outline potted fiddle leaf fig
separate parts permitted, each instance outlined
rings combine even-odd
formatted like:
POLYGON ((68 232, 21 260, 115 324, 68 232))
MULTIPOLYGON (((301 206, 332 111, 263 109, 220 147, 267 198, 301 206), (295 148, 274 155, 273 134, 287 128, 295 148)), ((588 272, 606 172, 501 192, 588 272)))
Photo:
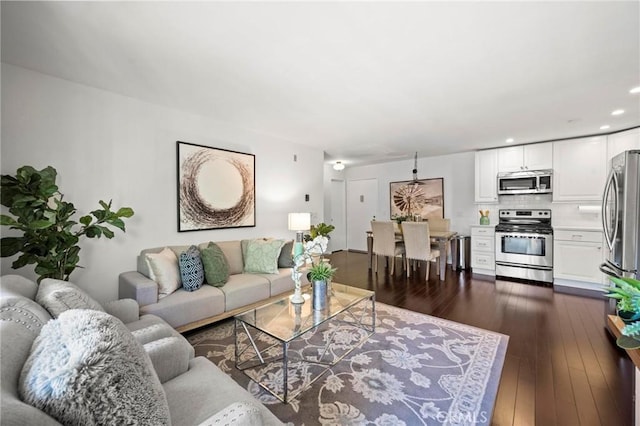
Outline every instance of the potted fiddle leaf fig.
POLYGON ((640 347, 640 280, 624 277, 610 277, 613 286, 609 287, 606 296, 617 300, 616 304, 619 317, 626 323, 621 332, 622 336, 617 339, 617 345, 626 349, 634 349, 640 347))
POLYGON ((16 270, 30 264, 35 264, 35 272, 38 276, 38 282, 45 278, 68 280, 71 273, 78 267, 80 247, 78 244, 82 238, 113 238, 115 234, 112 228, 125 232, 124 219, 134 216, 134 211, 128 207, 113 209, 112 202, 99 201, 99 208, 76 220, 72 217, 78 212, 72 203, 65 201, 56 184, 57 171, 51 165, 39 171, 30 166, 23 166, 17 170, 15 176, 5 175, 0 176, 0 203, 7 208, 10 215, 0 214, 0 224, 20 233, 16 236, 8 236, 0 238, 0 257, 8 257, 20 254, 11 266, 16 270))

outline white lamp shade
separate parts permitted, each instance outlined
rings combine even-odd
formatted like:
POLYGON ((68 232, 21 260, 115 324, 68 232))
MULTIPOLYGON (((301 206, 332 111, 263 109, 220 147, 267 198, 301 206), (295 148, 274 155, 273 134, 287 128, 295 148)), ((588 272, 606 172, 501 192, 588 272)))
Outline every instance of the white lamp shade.
POLYGON ((288 218, 288 229, 294 231, 300 231, 309 230, 311 225, 310 223, 311 219, 311 214, 307 212, 305 213, 289 213, 288 218))

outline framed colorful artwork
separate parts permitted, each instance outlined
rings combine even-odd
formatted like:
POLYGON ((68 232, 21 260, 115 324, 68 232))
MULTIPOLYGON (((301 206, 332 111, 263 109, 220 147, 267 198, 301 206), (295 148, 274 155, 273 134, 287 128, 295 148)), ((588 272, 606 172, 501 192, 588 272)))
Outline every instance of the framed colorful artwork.
POLYGON ((432 179, 423 179, 407 181, 394 182, 390 182, 390 216, 392 219, 403 218, 413 218, 418 216, 423 219, 427 219, 431 217, 438 218, 444 218, 444 189, 443 178, 434 178, 432 179))

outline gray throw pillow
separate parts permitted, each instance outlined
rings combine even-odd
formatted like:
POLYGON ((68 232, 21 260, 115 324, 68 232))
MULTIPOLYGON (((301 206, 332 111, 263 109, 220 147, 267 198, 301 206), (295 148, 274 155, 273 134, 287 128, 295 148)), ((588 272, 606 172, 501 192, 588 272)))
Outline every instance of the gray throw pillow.
POLYGON ((121 425, 125 424, 170 425, 170 416, 166 396, 147 354, 120 320, 103 312, 88 310, 69 310, 43 326, 41 332, 32 345, 31 352, 24 365, 18 383, 20 397, 27 403, 45 412, 64 425, 121 425))
POLYGON ((280 255, 278 259, 278 268, 291 268, 294 266, 293 257, 293 249, 294 241, 290 240, 285 243, 281 250, 280 255))
POLYGON ((40 283, 36 297, 36 302, 43 306, 55 319, 62 313, 70 309, 89 309, 104 312, 103 307, 80 288, 71 282, 48 278, 40 283))
POLYGON ((204 268, 205 278, 207 284, 218 287, 223 286, 228 281, 229 275, 229 266, 226 258, 223 252, 217 244, 210 242, 208 246, 201 251, 201 257, 204 268))

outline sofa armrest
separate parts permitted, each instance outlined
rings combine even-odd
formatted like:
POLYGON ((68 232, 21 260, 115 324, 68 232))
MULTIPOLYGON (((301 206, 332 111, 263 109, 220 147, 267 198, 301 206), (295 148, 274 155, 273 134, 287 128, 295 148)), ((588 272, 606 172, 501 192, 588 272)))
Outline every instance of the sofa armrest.
POLYGON ((121 320, 124 324, 130 323, 139 319, 139 305, 135 300, 131 299, 122 299, 118 300, 112 301, 102 305, 107 313, 116 317, 121 320))
POLYGON ((158 286, 156 282, 136 271, 130 271, 119 274, 119 299, 130 298, 136 300, 140 307, 158 302, 158 286))
POLYGON ((161 383, 163 383, 188 371, 190 358, 188 349, 178 337, 167 337, 144 344, 143 346, 150 358, 161 383))
POLYGON ((200 423, 200 426, 217 426, 228 425, 251 426, 259 426, 263 425, 261 414, 259 409, 253 404, 246 402, 235 402, 226 407, 222 410, 200 423))

